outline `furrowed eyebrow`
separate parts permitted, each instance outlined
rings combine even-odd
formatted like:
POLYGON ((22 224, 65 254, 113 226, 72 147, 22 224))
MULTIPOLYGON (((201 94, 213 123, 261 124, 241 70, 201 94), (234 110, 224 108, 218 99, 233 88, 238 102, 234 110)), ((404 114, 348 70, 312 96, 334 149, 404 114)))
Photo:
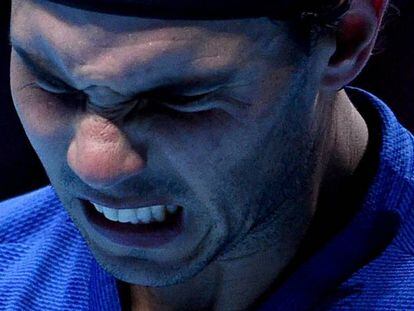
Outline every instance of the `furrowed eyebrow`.
MULTIPOLYGON (((210 90, 220 88, 231 80, 231 74, 218 75, 214 74, 205 76, 175 77, 172 79, 168 79, 157 85, 145 90, 137 91, 134 96, 138 96, 146 94, 151 94, 164 93, 169 94, 178 93, 201 93, 205 89, 210 90)), ((9 43, 17 54, 28 68, 33 75, 41 82, 64 89, 75 90, 75 88, 71 86, 55 73, 48 69, 47 60, 41 58, 37 55, 27 50, 16 40, 11 36, 9 36, 9 43)))
POLYGON ((9 36, 9 44, 21 59, 28 68, 32 74, 33 74, 40 80, 51 85, 60 87, 65 88, 70 88, 66 82, 65 82, 54 73, 46 68, 49 66, 41 65, 43 63, 48 63, 42 59, 38 56, 31 53, 25 49, 15 40, 14 40, 12 36, 9 36))

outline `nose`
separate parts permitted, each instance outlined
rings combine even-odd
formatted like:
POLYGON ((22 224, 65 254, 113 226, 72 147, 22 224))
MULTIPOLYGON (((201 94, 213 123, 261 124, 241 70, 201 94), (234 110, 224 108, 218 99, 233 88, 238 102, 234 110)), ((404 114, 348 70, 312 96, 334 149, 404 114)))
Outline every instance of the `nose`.
POLYGON ((142 171, 146 165, 143 156, 133 149, 125 135, 116 124, 105 118, 95 115, 90 115, 79 122, 76 127, 76 132, 74 137, 70 143, 67 153, 67 157, 68 165, 81 180, 92 187, 97 188, 105 188, 110 187, 142 171))

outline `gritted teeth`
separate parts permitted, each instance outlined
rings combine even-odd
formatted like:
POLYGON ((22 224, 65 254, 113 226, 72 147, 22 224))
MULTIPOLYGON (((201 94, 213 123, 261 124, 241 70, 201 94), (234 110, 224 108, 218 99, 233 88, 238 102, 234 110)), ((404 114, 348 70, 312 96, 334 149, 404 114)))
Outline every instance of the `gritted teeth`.
POLYGON ((108 220, 124 223, 130 223, 134 224, 143 223, 147 224, 153 222, 163 222, 166 218, 166 213, 174 214, 179 208, 175 205, 157 205, 145 207, 134 209, 116 209, 110 208, 91 202, 97 211, 103 214, 108 220))

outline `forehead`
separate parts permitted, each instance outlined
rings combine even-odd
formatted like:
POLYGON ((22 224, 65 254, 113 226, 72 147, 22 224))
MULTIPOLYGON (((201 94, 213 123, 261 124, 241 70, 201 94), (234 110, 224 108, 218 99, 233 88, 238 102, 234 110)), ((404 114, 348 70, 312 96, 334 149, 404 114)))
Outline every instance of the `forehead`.
POLYGON ((171 20, 110 15, 76 9, 43 1, 13 1, 13 14, 11 32, 12 41, 39 59, 43 60, 64 75, 80 88, 88 83, 88 79, 110 79, 121 84, 126 77, 151 84, 160 77, 156 75, 161 72, 166 79, 174 79, 179 75, 217 75, 253 57, 259 48, 261 53, 265 53, 283 32, 281 27, 277 27, 266 18, 233 20, 171 20))

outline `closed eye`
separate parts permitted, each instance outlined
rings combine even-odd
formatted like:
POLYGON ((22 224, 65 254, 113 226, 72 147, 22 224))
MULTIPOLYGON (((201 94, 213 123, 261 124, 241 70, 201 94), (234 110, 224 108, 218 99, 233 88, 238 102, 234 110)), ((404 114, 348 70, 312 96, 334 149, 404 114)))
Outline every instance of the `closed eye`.
POLYGON ((41 81, 35 81, 26 84, 18 88, 18 91, 21 91, 27 88, 33 88, 37 89, 53 94, 71 94, 79 91, 76 90, 71 88, 65 87, 60 86, 45 82, 41 81))
POLYGON ((208 101, 200 101, 196 102, 184 105, 164 104, 167 108, 173 109, 180 112, 184 112, 191 113, 205 111, 217 108, 217 104, 216 102, 208 101))
POLYGON ((42 81, 37 81, 36 84, 39 88, 47 92, 54 94, 70 94, 79 92, 79 91, 73 88, 69 87, 68 86, 55 83, 48 82, 42 81))
POLYGON ((206 93, 202 94, 193 96, 178 96, 174 95, 164 98, 157 96, 157 103, 163 106, 179 112, 185 112, 189 113, 209 110, 215 107, 212 100, 212 93, 206 93))

